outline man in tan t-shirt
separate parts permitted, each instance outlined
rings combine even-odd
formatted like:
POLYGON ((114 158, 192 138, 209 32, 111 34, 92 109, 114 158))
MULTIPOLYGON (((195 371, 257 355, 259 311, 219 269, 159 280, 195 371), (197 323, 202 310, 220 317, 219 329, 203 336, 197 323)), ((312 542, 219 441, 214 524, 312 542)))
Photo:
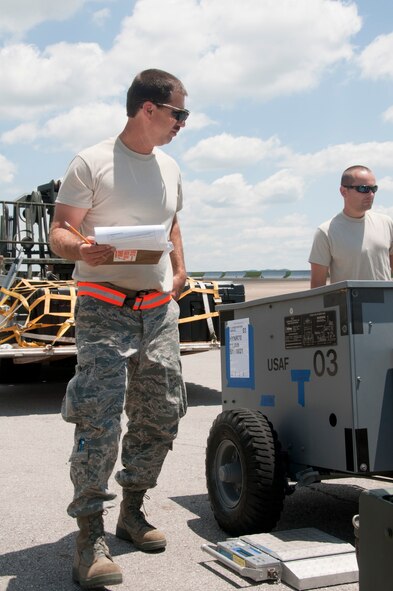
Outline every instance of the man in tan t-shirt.
POLYGON ((74 557, 73 578, 81 587, 93 589, 122 583, 121 567, 114 563, 105 541, 103 520, 104 510, 112 505, 117 492, 109 490, 108 482, 117 460, 121 434, 121 417, 124 408, 128 421, 121 443, 122 469, 116 472, 115 479, 122 490, 122 500, 116 528, 117 537, 129 541, 138 549, 147 552, 165 549, 166 543, 164 533, 146 521, 142 508, 146 491, 155 486, 164 461, 177 434, 179 421, 186 411, 186 394, 181 372, 178 324, 179 308, 177 302, 186 280, 181 233, 177 214, 182 208, 183 197, 180 171, 176 162, 158 147, 170 143, 184 127, 189 113, 184 106, 187 93, 179 78, 161 70, 149 69, 136 75, 127 93, 127 122, 120 134, 82 151, 70 163, 59 192, 51 232, 52 251, 75 262, 74 278, 78 283, 78 295, 75 314, 77 352, 77 371, 68 384, 62 407, 63 420, 75 424, 74 445, 70 461, 74 494, 67 510, 70 516, 76 518, 79 529, 74 557), (163 254, 158 262, 139 264, 138 259, 114 264, 113 246, 95 243, 94 227, 145 226, 164 225, 167 238, 173 245, 173 251, 163 254))
POLYGON ((361 165, 356 165, 348 168, 342 173, 340 191, 344 201, 343 211, 320 226, 316 231, 309 259, 311 266, 311 288, 319 287, 326 284, 328 275, 330 276, 330 284, 345 280, 390 280, 393 263, 393 221, 389 216, 370 211, 378 188, 374 174, 369 168, 361 165))

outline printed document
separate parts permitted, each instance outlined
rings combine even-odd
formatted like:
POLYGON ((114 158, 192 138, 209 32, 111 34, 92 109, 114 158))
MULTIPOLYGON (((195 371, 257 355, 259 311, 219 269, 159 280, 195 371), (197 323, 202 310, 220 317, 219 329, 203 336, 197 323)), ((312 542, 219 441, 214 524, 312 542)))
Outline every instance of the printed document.
POLYGON ((95 227, 95 237, 97 244, 110 244, 116 248, 114 256, 113 262, 136 262, 138 255, 138 251, 153 251, 161 253, 168 253, 172 251, 173 247, 172 243, 167 240, 165 226, 163 225, 143 225, 139 226, 123 226, 101 227, 95 227))

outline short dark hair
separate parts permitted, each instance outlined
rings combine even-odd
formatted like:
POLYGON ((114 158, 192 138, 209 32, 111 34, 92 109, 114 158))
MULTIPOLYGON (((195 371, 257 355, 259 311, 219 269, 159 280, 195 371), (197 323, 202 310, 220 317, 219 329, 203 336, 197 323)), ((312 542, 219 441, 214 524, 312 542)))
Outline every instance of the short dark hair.
POLYGON ((353 165, 345 170, 342 174, 341 180, 341 184, 342 186, 351 185, 354 181, 353 173, 356 171, 366 171, 372 173, 371 169, 365 166, 361 165, 353 165))
POLYGON ((144 102, 148 101, 160 103, 164 103, 169 102, 172 92, 178 92, 186 96, 187 92, 181 81, 170 73, 157 69, 148 69, 139 73, 134 79, 127 93, 127 117, 134 117, 144 102))

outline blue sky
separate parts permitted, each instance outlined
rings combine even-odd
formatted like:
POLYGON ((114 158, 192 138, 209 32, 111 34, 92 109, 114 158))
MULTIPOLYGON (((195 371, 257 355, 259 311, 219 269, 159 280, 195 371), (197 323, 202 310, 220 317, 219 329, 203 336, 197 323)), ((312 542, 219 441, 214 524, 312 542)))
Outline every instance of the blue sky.
POLYGON ((75 152, 121 131, 125 123, 125 94, 136 72, 153 66, 167 70, 181 78, 188 90, 187 105, 192 113, 185 128, 165 150, 177 159, 183 173, 185 204, 180 216, 188 270, 305 269, 315 227, 343 208, 338 184, 342 172, 348 165, 363 164, 372 168, 380 188, 373 209, 393 215, 393 5, 391 0, 364 0, 353 2, 334 0, 138 0, 128 2, 117 0, 68 0, 67 4, 46 0, 1 0, 0 30, 0 194, 3 199, 15 198, 52 179, 61 178, 75 152))

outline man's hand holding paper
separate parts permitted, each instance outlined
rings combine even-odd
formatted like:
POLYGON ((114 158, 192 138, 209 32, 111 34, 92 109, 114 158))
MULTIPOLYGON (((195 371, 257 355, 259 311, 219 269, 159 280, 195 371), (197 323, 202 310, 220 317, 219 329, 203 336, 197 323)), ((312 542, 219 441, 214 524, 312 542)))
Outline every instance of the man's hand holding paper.
POLYGON ((157 264, 164 253, 169 253, 173 248, 172 244, 167 239, 165 225, 143 225, 141 226, 124 226, 102 227, 95 227, 95 239, 98 244, 109 244, 115 249, 113 258, 102 264, 122 264, 126 263, 143 264, 157 264))
POLYGON ((94 242, 95 238, 90 236, 89 238, 92 244, 82 243, 79 248, 82 260, 91 266, 97 266, 105 264, 110 264, 113 260, 115 249, 113 246, 106 244, 99 244, 99 245, 94 242))

